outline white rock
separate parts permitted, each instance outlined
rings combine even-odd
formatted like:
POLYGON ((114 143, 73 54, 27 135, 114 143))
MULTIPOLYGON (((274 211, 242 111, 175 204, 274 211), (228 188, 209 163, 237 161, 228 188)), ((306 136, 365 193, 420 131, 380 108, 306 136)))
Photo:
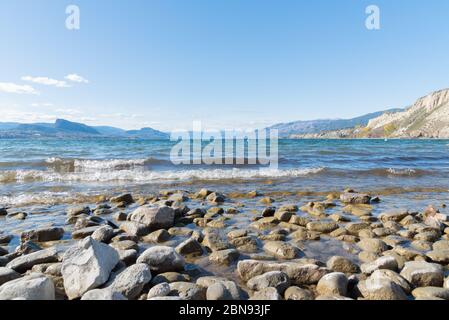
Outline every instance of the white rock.
POLYGON ((390 270, 395 271, 398 269, 398 264, 396 259, 392 256, 383 256, 379 258, 372 262, 366 263, 361 265, 361 271, 366 274, 370 274, 377 270, 382 269, 386 269, 390 270))
POLYGON ((426 261, 409 261, 411 262, 406 262, 400 274, 403 277, 413 285, 417 287, 426 287, 431 286, 440 287, 443 285, 444 277, 442 266, 438 264, 425 262, 426 261))
POLYGON ((107 245, 88 237, 78 243, 66 251, 64 255, 61 270, 64 282, 64 288, 69 299, 74 299, 80 297, 86 292, 99 287, 107 281, 112 270, 119 261, 119 256, 116 250, 107 245))
POLYGON ((118 292, 114 292, 109 289, 94 289, 87 292, 82 296, 81 300, 99 300, 103 301, 108 300, 127 300, 127 298, 122 294, 118 292))
POLYGON ((0 300, 12 300, 16 299, 27 300, 55 300, 55 290, 53 281, 47 277, 42 274, 34 273, 19 279, 13 280, 6 283, 0 286, 0 300))
POLYGON ((157 273, 169 272, 174 271, 182 271, 184 268, 184 261, 183 257, 176 252, 174 248, 166 246, 154 246, 144 251, 137 259, 137 263, 144 263, 150 266, 151 271, 157 273))
POLYGON ((333 272, 335 273, 330 273, 323 276, 319 281, 317 285, 316 289, 319 295, 326 296, 346 296, 348 284, 348 280, 345 274, 340 272, 333 272))

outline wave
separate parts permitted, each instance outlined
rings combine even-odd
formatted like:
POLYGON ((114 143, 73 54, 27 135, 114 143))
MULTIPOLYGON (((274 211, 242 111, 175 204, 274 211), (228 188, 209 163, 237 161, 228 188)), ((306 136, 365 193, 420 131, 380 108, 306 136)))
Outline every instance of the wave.
POLYGON ((31 170, 20 170, 0 172, 0 183, 25 182, 32 182, 36 181, 47 182, 112 182, 116 181, 146 183, 151 183, 163 181, 213 180, 247 179, 270 178, 298 177, 321 172, 325 168, 286 169, 270 169, 266 168, 256 169, 202 169, 171 171, 142 171, 130 170, 108 171, 59 173, 59 172, 31 170))

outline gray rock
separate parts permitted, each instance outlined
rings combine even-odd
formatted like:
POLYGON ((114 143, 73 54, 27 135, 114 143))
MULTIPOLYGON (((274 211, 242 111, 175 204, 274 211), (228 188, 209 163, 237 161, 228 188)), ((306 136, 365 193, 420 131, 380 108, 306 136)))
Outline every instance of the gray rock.
POLYGON ((53 281, 47 277, 41 274, 34 273, 21 278, 20 278, 7 282, 0 287, 0 300, 12 300, 16 299, 31 300, 55 300, 55 289, 53 281))
POLYGON ((184 270, 184 261, 183 257, 176 252, 173 248, 165 246, 156 246, 148 249, 143 252, 137 259, 137 263, 145 263, 149 265, 152 272, 157 273, 161 273, 173 271, 180 271, 184 270))
POLYGON ((71 207, 73 208, 69 208, 67 212, 67 216, 71 217, 76 216, 82 215, 84 214, 88 215, 92 212, 91 211, 89 207, 71 207))
POLYGON ((105 225, 95 230, 92 236, 93 239, 100 242, 107 243, 113 238, 115 234, 114 230, 111 226, 105 225))
POLYGON ((319 295, 328 296, 326 295, 333 296, 335 295, 340 296, 346 296, 347 292, 348 284, 348 280, 345 274, 340 272, 333 272, 335 273, 330 273, 323 276, 319 281, 317 285, 316 289, 319 295))
POLYGON ((138 263, 127 268, 122 272, 118 275, 117 275, 112 283, 108 288, 113 292, 117 292, 123 294, 126 298, 131 300, 137 298, 142 291, 143 287, 148 283, 149 283, 152 277, 149 266, 143 263, 138 263))
POLYGON ((25 255, 18 257, 9 262, 6 266, 9 268, 14 270, 20 273, 23 273, 31 269, 34 265, 48 263, 58 262, 58 251, 54 248, 48 248, 50 249, 41 250, 25 255))
POLYGON ((142 224, 149 228, 150 232, 159 229, 167 229, 173 226, 175 217, 175 211, 171 208, 166 206, 158 207, 153 207, 143 206, 138 208, 129 215, 128 218, 130 221, 134 221, 142 224))
POLYGON ((279 271, 271 271, 255 277, 250 279, 247 283, 248 289, 255 291, 259 291, 265 288, 272 287, 277 289, 280 294, 283 294, 286 289, 290 286, 290 281, 287 274, 283 272, 279 271))
POLYGON ((88 237, 70 248, 64 253, 61 270, 64 283, 64 288, 69 299, 74 299, 82 296, 88 291, 99 287, 107 281, 112 270, 116 266, 119 261, 119 256, 116 250, 107 245, 88 237))
POLYGON ((350 274, 359 272, 359 268, 355 263, 348 259, 344 257, 338 256, 332 256, 327 262, 326 264, 327 268, 335 272, 337 272, 350 273, 350 274))
POLYGON ((179 273, 177 272, 165 272, 152 277, 154 278, 150 281, 152 285, 156 285, 165 282, 169 283, 176 282, 188 282, 190 281, 190 277, 188 275, 179 273))
POLYGON ((177 296, 183 299, 184 300, 205 300, 206 298, 206 289, 203 287, 197 285, 197 284, 186 282, 174 282, 169 284, 171 290, 169 295, 173 296, 177 296))
POLYGON ((382 269, 386 269, 390 270, 395 271, 398 269, 398 264, 396 259, 392 256, 383 256, 379 258, 372 262, 366 263, 361 265, 361 269, 363 273, 368 274, 370 274, 377 270, 382 269))
POLYGON ((127 233, 129 235, 139 237, 148 235, 149 231, 149 227, 141 223, 134 221, 126 221, 120 224, 120 229, 127 233))
POLYGON ((113 203, 122 203, 126 205, 132 204, 134 201, 134 200, 131 194, 124 194, 114 197, 113 197, 109 200, 113 203))
POLYGON ((411 292, 411 287, 408 281, 401 276, 397 273, 391 270, 384 269, 380 269, 373 272, 372 277, 376 279, 384 278, 390 281, 395 283, 402 288, 405 293, 408 294, 411 292))
POLYGON ((100 226, 92 226, 88 227, 76 230, 72 232, 72 238, 75 239, 83 239, 92 235, 99 227, 100 226))
POLYGON ((214 287, 211 291, 208 300, 241 300, 244 295, 241 289, 237 285, 234 281, 230 281, 225 278, 212 276, 205 276, 197 279, 196 284, 200 286, 208 289, 212 286, 218 283, 222 285, 226 290, 225 292, 222 287, 214 287))
POLYGON ((412 295, 417 299, 425 299, 440 298, 445 300, 449 300, 449 289, 436 287, 420 287, 412 291, 412 295))
POLYGON ((381 253, 387 250, 388 250, 388 246, 382 240, 373 238, 365 238, 360 240, 357 244, 359 248, 365 251, 375 253, 381 253))
POLYGON ((208 248, 212 251, 216 251, 230 249, 231 247, 227 240, 226 239, 218 230, 214 229, 207 229, 205 233, 204 238, 202 242, 203 245, 208 248))
POLYGON ((302 285, 307 285, 316 284, 325 274, 329 273, 328 269, 320 267, 317 265, 304 263, 304 264, 293 262, 282 262, 284 263, 253 260, 243 260, 238 262, 237 269, 238 274, 242 280, 246 282, 253 277, 272 271, 281 271, 287 274, 292 284, 301 286, 302 285))
POLYGON ((15 271, 9 268, 1 267, 0 268, 0 286, 7 282, 14 280, 21 277, 21 275, 15 271))
POLYGON ((137 250, 133 249, 124 250, 118 249, 116 249, 116 250, 119 255, 119 259, 124 263, 128 266, 135 263, 136 260, 138 256, 137 250))
POLYGON ((219 282, 216 283, 208 287, 206 293, 206 299, 209 300, 233 300, 231 294, 223 283, 219 282))
POLYGON ((181 243, 175 248, 176 252, 177 252, 182 255, 202 255, 203 253, 203 248, 199 242, 196 239, 190 238, 181 243))
POLYGON ((300 252, 301 251, 297 248, 288 243, 287 243, 280 241, 267 241, 264 245, 264 250, 268 253, 278 258, 285 259, 293 259, 299 256, 300 252))
POLYGON ((268 287, 254 293, 250 300, 282 300, 282 297, 281 297, 276 289, 271 287, 268 287))
POLYGON ((376 273, 373 273, 368 279, 360 282, 357 286, 359 290, 365 299, 372 300, 407 300, 407 296, 400 286, 384 277, 378 277, 376 273))
POLYGON ((169 284, 165 282, 158 284, 151 288, 147 295, 147 299, 150 300, 151 298, 158 297, 162 297, 167 296, 170 294, 171 290, 169 284))
POLYGON ((43 242, 60 240, 63 237, 64 233, 64 229, 62 228, 57 227, 53 227, 51 228, 43 228, 27 231, 22 233, 21 236, 21 241, 23 242, 28 241, 43 242))
POLYGON ((340 195, 340 199, 343 203, 352 204, 369 204, 371 200, 371 198, 369 195, 365 194, 355 193, 351 192, 347 192, 340 195))
POLYGON ((286 300, 313 300, 314 298, 312 293, 308 290, 300 288, 296 286, 288 287, 284 294, 285 301, 286 300))
POLYGON ((168 231, 164 229, 159 229, 161 230, 157 230, 147 235, 142 239, 144 242, 157 243, 165 242, 169 240, 170 240, 171 236, 168 231))
POLYGON ((124 295, 118 292, 114 292, 109 289, 94 289, 87 292, 82 296, 81 300, 97 300, 104 301, 123 300, 128 300, 124 295))
POLYGON ((229 265, 236 261, 239 258, 240 254, 237 249, 226 249, 228 250, 213 251, 209 256, 209 261, 210 261, 217 264, 222 264, 229 265))
POLYGON ((426 261, 411 261, 405 263, 404 267, 401 272, 400 275, 413 285, 417 287, 426 287, 430 286, 441 287, 443 284, 444 277, 443 268, 439 264, 424 262, 426 261))
POLYGON ((329 233, 339 228, 338 224, 332 221, 312 221, 307 224, 306 227, 308 230, 318 232, 325 233, 329 233))

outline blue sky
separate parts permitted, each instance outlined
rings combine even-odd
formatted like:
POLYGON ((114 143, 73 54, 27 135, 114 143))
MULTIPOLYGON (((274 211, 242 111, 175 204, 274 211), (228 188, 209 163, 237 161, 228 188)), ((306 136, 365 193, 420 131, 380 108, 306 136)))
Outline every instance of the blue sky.
POLYGON ((16 0, 0 2, 0 101, 1 121, 51 121, 58 117, 89 123, 134 128, 149 126, 164 130, 190 127, 193 120, 202 120, 204 126, 216 128, 255 127, 281 122, 321 118, 346 118, 393 107, 402 107, 412 103, 419 97, 435 90, 449 87, 449 2, 445 0, 397 0, 393 1, 331 0, 119 0, 16 0), (371 31, 365 28, 365 8, 372 3, 380 8, 381 30, 371 31), (70 4, 79 5, 81 30, 71 31, 65 28, 66 8, 70 4), (71 80, 64 78, 72 74, 71 80))

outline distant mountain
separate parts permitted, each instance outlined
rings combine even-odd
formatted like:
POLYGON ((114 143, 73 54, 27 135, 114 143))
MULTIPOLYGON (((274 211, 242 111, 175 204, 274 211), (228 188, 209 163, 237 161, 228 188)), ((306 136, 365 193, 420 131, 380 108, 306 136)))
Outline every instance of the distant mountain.
POLYGON ((325 131, 331 131, 345 129, 360 126, 366 126, 370 120, 382 115, 386 112, 395 112, 403 109, 391 109, 384 111, 376 112, 350 119, 325 119, 319 120, 297 121, 294 122, 277 124, 268 128, 278 130, 279 136, 283 138, 291 137, 296 135, 315 134, 325 131))
POLYGON ((141 138, 163 139, 167 139, 169 138, 169 134, 150 128, 146 127, 148 128, 143 128, 139 130, 130 130, 125 133, 129 136, 141 138))
POLYGON ((95 127, 62 119, 58 119, 53 123, 43 123, 25 124, 8 122, 10 123, 0 123, 0 137, 9 137, 7 138, 36 136, 51 137, 115 137, 134 138, 157 139, 169 139, 169 134, 150 128, 145 128, 138 130, 125 131, 125 130, 118 128, 106 126, 97 126, 95 127))
POLYGON ((360 126, 338 130, 328 131, 324 131, 317 133, 311 133, 294 136, 294 138, 432 138, 449 139, 449 89, 437 91, 418 99, 413 105, 405 109, 395 112, 387 112, 369 120, 365 126, 360 126))

